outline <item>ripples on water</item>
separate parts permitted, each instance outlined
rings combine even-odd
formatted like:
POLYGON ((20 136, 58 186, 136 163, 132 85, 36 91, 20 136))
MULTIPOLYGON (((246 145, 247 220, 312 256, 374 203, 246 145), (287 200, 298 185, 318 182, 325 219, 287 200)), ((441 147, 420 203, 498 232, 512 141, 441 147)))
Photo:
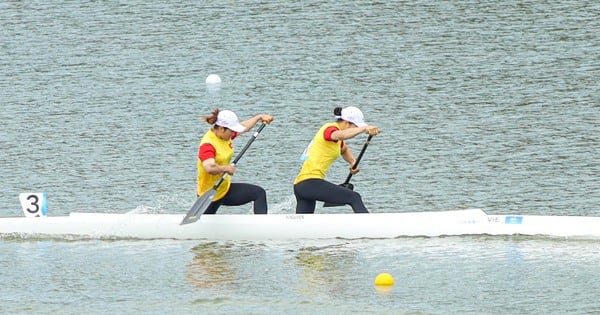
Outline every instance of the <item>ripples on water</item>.
MULTIPOLYGON (((361 176, 354 179, 372 211, 416 211, 479 207, 495 213, 510 212, 598 215, 598 190, 598 68, 597 3, 473 3, 332 4, 310 3, 287 5, 263 3, 239 8, 202 6, 186 3, 170 5, 139 3, 124 5, 89 3, 66 5, 5 3, 2 24, 7 39, 0 65, 6 74, 2 91, 6 136, 3 163, 6 192, 1 198, 5 210, 17 215, 16 194, 24 190, 48 190, 55 211, 127 211, 137 207, 168 203, 162 211, 171 212, 187 208, 193 196, 195 143, 206 127, 198 119, 215 107, 232 108, 245 117, 260 111, 272 112, 277 119, 257 143, 253 156, 245 157, 237 177, 246 181, 261 178, 273 205, 283 202, 291 195, 291 183, 299 166, 298 157, 317 126, 329 118, 333 106, 351 104, 364 108, 368 121, 381 127, 384 133, 374 141, 365 159, 361 176), (209 94, 202 85, 207 73, 222 75, 225 86, 217 93, 209 94)), ((330 172, 332 180, 343 180, 345 168, 339 166, 330 172)), ((361 141, 351 141, 357 151, 361 141)))
POLYGON ((237 243, 161 241, 16 242, 6 243, 0 265, 13 271, 4 275, 6 293, 3 298, 10 310, 32 310, 35 314, 42 305, 52 313, 83 311, 100 315, 111 308, 126 312, 159 313, 174 309, 187 311, 202 310, 219 313, 249 311, 254 313, 361 312, 388 313, 392 310, 405 312, 480 314, 548 313, 556 310, 560 313, 590 313, 599 310, 594 297, 600 288, 595 278, 600 250, 596 242, 589 242, 523 237, 484 237, 405 238, 395 240, 313 241, 305 243, 237 243), (389 289, 375 288, 373 281, 379 272, 390 272, 397 283, 389 289), (42 288, 45 293, 33 300, 29 309, 22 306, 18 292, 35 292, 42 288))
MULTIPOLYGON (((443 210, 480 207, 491 213, 600 215, 600 175, 599 6, 596 1, 526 2, 331 2, 192 3, 188 2, 8 2, 0 3, 0 148, 1 216, 20 215, 17 194, 27 190, 44 191, 49 194, 51 215, 74 211, 183 213, 193 202, 195 190, 195 156, 198 139, 208 126, 198 119, 216 107, 232 109, 244 118, 261 111, 274 114, 277 120, 264 131, 240 164, 235 180, 261 183, 268 191, 271 212, 291 212, 294 207, 291 183, 301 165, 297 159, 319 125, 331 118, 331 110, 337 105, 357 105, 365 111, 367 121, 382 128, 383 133, 369 145, 360 173, 352 181, 372 212, 443 210), (210 72, 220 74, 224 83, 219 91, 206 91, 203 81, 210 72)), ((123 313, 186 313, 209 309, 222 313, 243 310, 260 313, 369 312, 478 313, 597 313, 598 248, 594 242, 484 238, 407 239, 308 245, 234 244, 174 242, 1 240, 0 265, 13 273, 3 273, 2 312, 17 313, 123 313), (393 272, 398 282, 391 293, 374 292, 371 280, 384 269, 393 272), (31 303, 23 307, 22 296, 29 296, 31 303), (32 292, 49 292, 32 297, 32 292)), ((330 171, 331 180, 342 182, 348 169, 340 162, 330 171)), ((349 212, 347 208, 317 208, 318 212, 349 212)), ((228 213, 248 213, 248 207, 221 209, 228 213)), ((363 139, 348 142, 358 152, 363 139)), ((238 149, 248 140, 247 134, 238 141, 238 149)))

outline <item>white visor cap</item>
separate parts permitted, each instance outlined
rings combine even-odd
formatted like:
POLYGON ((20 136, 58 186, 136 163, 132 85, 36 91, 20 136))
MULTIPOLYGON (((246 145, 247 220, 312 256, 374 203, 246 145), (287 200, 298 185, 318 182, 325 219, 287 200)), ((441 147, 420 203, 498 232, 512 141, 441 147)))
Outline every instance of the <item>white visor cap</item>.
POLYGON ((358 127, 364 127, 368 125, 364 122, 364 117, 362 111, 356 107, 350 106, 342 109, 340 118, 344 120, 352 123, 358 127))
POLYGON ((239 120, 237 116, 234 112, 227 110, 222 110, 224 111, 219 111, 217 118, 216 125, 224 127, 232 130, 236 132, 242 132, 246 130, 246 127, 245 127, 239 123, 239 120))

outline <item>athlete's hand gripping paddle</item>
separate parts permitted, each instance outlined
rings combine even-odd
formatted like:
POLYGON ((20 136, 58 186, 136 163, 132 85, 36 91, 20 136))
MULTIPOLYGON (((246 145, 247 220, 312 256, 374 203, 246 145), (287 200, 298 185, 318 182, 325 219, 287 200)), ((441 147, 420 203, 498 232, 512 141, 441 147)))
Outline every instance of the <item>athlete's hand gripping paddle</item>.
MULTIPOLYGON (((191 208, 186 215, 180 224, 181 225, 187 224, 195 222, 199 219, 201 215, 208 207, 216 194, 216 189, 220 186, 224 179, 227 174, 225 172, 211 190, 207 191, 199 197, 191 208)), ((266 125, 265 123, 262 123, 258 129, 251 138, 238 155, 234 160, 232 164, 236 165, 239 160, 247 150, 257 137, 262 130, 266 125)))

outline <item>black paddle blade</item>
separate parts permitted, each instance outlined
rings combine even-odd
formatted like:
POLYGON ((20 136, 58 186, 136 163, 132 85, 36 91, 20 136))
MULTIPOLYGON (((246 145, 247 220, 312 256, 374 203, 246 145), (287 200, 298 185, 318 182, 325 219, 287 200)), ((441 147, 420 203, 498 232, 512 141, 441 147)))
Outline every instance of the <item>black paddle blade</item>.
POLYGON ((200 217, 202 213, 206 210, 212 201, 216 193, 216 189, 211 189, 204 194, 198 198, 192 207, 188 212, 180 224, 181 225, 192 223, 196 222, 200 217))
MULTIPOLYGON (((342 206, 345 204, 340 204, 324 202, 323 207, 329 207, 342 206)), ((348 189, 353 190, 354 187, 353 184, 348 182, 349 183, 343 183, 339 185, 343 187, 344 187, 348 189)))

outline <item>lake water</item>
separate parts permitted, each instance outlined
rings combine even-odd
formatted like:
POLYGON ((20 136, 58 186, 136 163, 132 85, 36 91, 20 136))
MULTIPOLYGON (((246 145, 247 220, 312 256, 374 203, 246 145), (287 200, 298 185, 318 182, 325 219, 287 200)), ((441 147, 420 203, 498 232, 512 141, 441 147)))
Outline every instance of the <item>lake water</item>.
MULTIPOLYGON (((21 216, 18 194, 27 191, 48 192, 50 216, 74 212, 116 212, 185 213, 195 200, 196 152, 199 139, 209 126, 200 119, 215 108, 232 109, 243 119, 262 112, 276 116, 239 163, 234 181, 259 183, 267 190, 270 213, 292 213, 295 206, 291 184, 300 166, 300 155, 318 127, 331 119, 334 106, 360 106, 369 122, 383 130, 371 143, 352 182, 371 212, 402 212, 481 208, 490 214, 523 214, 600 216, 600 4, 595 1, 489 1, 289 2, 281 1, 245 2, 133 1, 124 2, 2 1, 0 7, 0 216, 21 216), (208 89, 203 81, 213 72, 223 79, 220 89, 208 89)), ((379 240, 339 240, 304 242, 245 242, 42 239, 0 238, 0 313, 7 314, 222 314, 338 313, 437 314, 600 314, 600 242, 564 239, 478 236, 379 240), (372 286, 377 273, 391 272, 397 284, 388 292, 372 286)), ((344 163, 336 161, 327 178, 342 183, 348 172, 344 163)), ((251 206, 220 208, 219 213, 251 213, 251 206)), ((351 212, 350 208, 317 208, 316 212, 351 212)), ((349 140, 350 147, 357 153, 365 138, 349 140)), ((235 141, 239 151, 248 140, 249 133, 235 141)))

